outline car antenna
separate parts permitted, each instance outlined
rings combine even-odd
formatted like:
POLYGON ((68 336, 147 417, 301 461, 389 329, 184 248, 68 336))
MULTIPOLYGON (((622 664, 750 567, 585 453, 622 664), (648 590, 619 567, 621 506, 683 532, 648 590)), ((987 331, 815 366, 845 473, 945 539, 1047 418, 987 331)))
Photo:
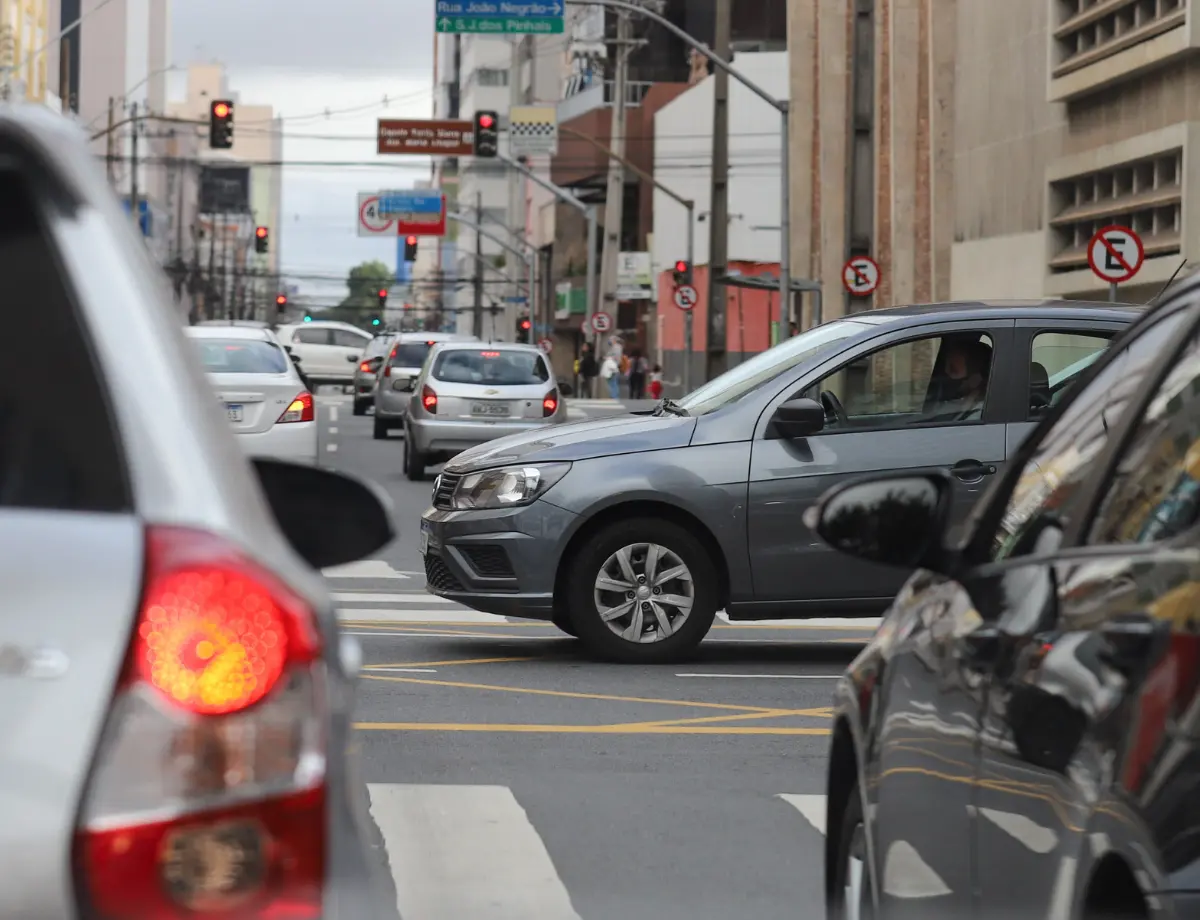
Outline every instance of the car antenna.
POLYGON ((1188 261, 1185 257, 1172 275, 1160 291, 1155 294, 1144 306, 1148 306, 1159 300, 1175 280, 1188 261))

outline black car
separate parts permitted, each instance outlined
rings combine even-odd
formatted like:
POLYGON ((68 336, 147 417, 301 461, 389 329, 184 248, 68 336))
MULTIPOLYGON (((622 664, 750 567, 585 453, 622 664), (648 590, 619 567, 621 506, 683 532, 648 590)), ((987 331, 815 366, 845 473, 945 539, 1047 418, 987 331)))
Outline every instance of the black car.
POLYGON ((944 472, 896 472, 836 486, 804 517, 829 545, 851 556, 912 571, 877 633, 838 683, 828 781, 826 879, 830 917, 1118 918, 1200 916, 1200 489, 1200 282, 1193 279, 1123 333, 1033 431, 969 517, 957 540, 948 534, 955 485, 944 472))

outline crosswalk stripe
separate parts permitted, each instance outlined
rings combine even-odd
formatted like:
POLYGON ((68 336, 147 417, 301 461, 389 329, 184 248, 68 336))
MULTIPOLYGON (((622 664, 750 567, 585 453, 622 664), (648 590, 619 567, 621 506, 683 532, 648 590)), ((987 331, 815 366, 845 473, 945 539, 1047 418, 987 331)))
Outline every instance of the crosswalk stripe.
POLYGON ((323 569, 323 575, 328 578, 394 579, 410 580, 411 576, 396 570, 384 560, 363 560, 341 566, 323 569))
POLYGON ((781 794, 777 796, 791 805, 822 835, 826 834, 826 795, 781 794))
POLYGON ((490 623, 507 624, 508 620, 504 617, 472 610, 464 607, 443 608, 432 609, 345 608, 338 608, 336 612, 339 619, 383 623, 490 623))
POLYGON ((340 592, 332 593, 331 597, 335 603, 348 602, 372 604, 432 604, 439 605, 457 603, 452 600, 422 591, 400 594, 361 592, 340 592))
POLYGON ((502 786, 459 786, 372 784, 368 786, 372 814, 384 840, 397 893, 397 907, 404 920, 580 920, 542 840, 509 788, 502 786))

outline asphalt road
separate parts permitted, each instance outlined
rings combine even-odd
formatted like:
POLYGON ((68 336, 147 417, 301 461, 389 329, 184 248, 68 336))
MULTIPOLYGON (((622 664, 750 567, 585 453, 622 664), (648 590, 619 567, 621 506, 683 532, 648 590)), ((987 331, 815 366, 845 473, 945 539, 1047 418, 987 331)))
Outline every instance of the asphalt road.
MULTIPOLYGON (((376 559, 328 572, 342 620, 363 646, 365 662, 357 709, 359 750, 378 836, 377 854, 393 880, 403 920, 791 920, 821 917, 825 768, 831 681, 854 655, 870 627, 835 622, 737 625, 718 621, 696 660, 684 666, 615 666, 588 661, 572 640, 550 625, 480 614, 425 594, 416 523, 430 498, 431 482, 409 483, 401 472, 402 439, 372 440, 370 418, 354 417, 346 398, 319 398, 324 463, 378 482, 394 499, 400 537, 376 559)), ((624 411, 620 406, 592 406, 582 411, 596 415, 624 411)))

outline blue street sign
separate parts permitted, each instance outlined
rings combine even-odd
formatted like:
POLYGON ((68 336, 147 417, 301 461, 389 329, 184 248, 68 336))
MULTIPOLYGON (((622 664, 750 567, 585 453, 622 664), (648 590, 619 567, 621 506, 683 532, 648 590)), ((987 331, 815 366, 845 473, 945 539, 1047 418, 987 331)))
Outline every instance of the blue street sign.
POLYGON ((533 34, 563 33, 564 29, 563 20, 564 6, 561 0, 437 0, 435 7, 435 24, 437 32, 454 34, 471 33, 533 34))
POLYGON ((525 304, 528 299, 524 296, 507 296, 503 299, 506 303, 515 304, 525 304))
POLYGON ((402 213, 419 214, 440 214, 442 207, 442 193, 424 190, 413 190, 409 191, 398 191, 381 193, 378 207, 380 214, 385 216, 402 213))

